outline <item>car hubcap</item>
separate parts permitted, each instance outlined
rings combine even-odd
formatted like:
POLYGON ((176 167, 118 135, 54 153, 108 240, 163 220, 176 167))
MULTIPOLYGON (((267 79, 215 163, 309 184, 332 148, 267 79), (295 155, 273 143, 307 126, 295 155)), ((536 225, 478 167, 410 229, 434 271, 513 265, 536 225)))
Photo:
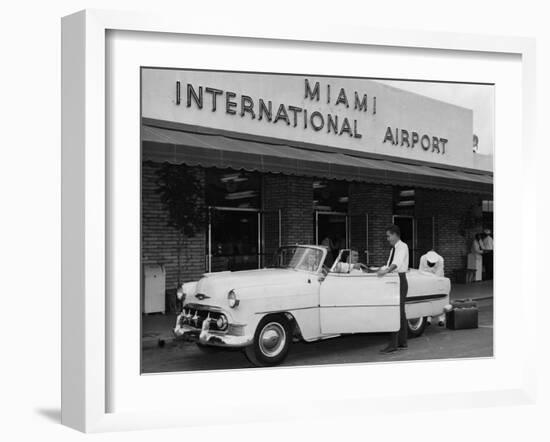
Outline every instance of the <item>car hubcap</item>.
POLYGON ((275 357, 281 352, 284 347, 286 340, 286 334, 282 325, 276 322, 273 322, 266 325, 261 332, 259 339, 259 346, 262 354, 268 357, 275 357))
POLYGON ((423 321, 423 317, 419 317, 421 318, 412 319, 408 320, 409 328, 413 331, 415 331, 419 330, 422 325, 423 321))

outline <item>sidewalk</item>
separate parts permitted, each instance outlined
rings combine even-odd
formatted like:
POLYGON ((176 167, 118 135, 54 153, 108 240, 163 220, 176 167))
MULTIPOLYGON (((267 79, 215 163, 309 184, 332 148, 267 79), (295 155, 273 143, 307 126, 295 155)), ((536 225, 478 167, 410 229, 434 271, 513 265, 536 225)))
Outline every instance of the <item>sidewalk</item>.
POLYGON ((493 283, 492 279, 487 281, 483 281, 470 283, 466 284, 452 283, 451 288, 450 299, 453 300, 469 298, 477 300, 492 299, 493 297, 493 283))

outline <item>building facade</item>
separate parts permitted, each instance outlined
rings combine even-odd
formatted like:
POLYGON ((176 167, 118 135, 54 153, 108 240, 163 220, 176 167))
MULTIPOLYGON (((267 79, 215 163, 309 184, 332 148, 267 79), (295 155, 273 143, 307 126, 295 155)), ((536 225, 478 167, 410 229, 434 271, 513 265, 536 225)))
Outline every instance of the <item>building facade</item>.
POLYGON ((363 79, 294 76, 157 69, 143 69, 142 77, 142 264, 163 264, 166 270, 166 289, 172 290, 180 283, 199 278, 204 272, 250 269, 268 266, 277 247, 286 244, 324 244, 334 251, 348 247, 358 251, 361 262, 373 266, 383 265, 389 253, 384 231, 389 224, 398 224, 411 251, 410 265, 415 267, 423 253, 433 248, 445 258, 446 274, 452 277, 464 267, 473 235, 492 223, 492 214, 485 209, 492 206, 492 159, 473 153, 472 111, 363 79), (193 179, 197 205, 205 214, 192 234, 183 234, 175 227, 163 197, 162 169, 168 167, 193 179))

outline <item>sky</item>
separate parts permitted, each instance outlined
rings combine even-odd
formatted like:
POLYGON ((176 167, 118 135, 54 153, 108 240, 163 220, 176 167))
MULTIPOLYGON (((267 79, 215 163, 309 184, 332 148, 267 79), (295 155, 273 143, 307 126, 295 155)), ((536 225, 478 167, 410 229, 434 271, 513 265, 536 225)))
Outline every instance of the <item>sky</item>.
POLYGON ((376 80, 379 82, 395 87, 413 92, 456 105, 473 110, 473 132, 479 137, 478 153, 492 155, 494 148, 494 86, 490 85, 480 85, 453 83, 427 82, 387 80, 376 80))

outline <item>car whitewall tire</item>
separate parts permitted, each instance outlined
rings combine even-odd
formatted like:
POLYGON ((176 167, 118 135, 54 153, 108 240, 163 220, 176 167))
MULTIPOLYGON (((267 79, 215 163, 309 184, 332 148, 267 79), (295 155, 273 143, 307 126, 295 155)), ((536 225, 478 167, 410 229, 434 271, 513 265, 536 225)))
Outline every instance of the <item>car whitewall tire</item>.
POLYGON ((254 337, 253 345, 246 347, 245 352, 250 362, 257 366, 271 366, 279 364, 286 358, 292 340, 292 336, 290 324, 287 318, 283 315, 272 315, 262 319, 258 325, 254 337))
POLYGON ((418 337, 422 335, 427 325, 427 317, 420 317, 407 320, 408 335, 411 339, 412 338, 418 337))

